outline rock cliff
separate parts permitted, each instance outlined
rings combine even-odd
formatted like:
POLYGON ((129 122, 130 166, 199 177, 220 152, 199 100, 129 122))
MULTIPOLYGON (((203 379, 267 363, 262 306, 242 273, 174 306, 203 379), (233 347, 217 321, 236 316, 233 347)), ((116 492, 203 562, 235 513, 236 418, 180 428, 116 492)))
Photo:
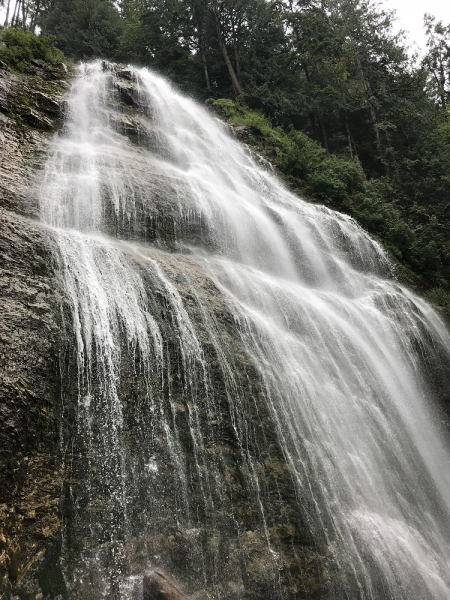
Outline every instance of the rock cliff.
MULTIPOLYGON (((429 493, 407 461, 420 462, 404 423, 396 412, 397 395, 386 382, 397 381, 397 372, 383 378, 393 362, 401 372, 409 403, 421 411, 413 382, 420 388, 427 371, 436 375, 436 396, 445 388, 446 340, 439 320, 424 303, 386 278, 389 264, 379 247, 349 218, 291 197, 226 134, 225 127, 171 90, 155 75, 96 62, 82 68, 70 94, 63 96, 68 83, 39 63, 33 75, 20 77, 0 68, 0 132, 2 151, 0 170, 1 338, 0 431, 0 593, 5 600, 99 599, 292 600, 358 598, 375 588, 379 598, 393 597, 391 571, 384 565, 400 558, 395 539, 373 542, 372 513, 387 502, 396 508, 398 480, 405 484, 404 506, 409 506, 409 480, 415 495, 429 493), (392 496, 372 487, 374 469, 382 482, 392 479, 392 496), (379 341, 377 327, 385 328, 393 345, 398 336, 402 346, 389 348, 379 341), (290 260, 284 238, 299 261, 283 279, 279 273, 290 260), (263 243, 279 241, 277 260, 263 269, 273 257, 263 243), (364 521, 352 507, 354 494, 370 517, 364 521), (260 221, 245 218, 248 196, 260 221), (204 173, 222 182, 214 190, 204 173), (342 478, 338 476, 347 459, 352 462, 342 478), (427 358, 415 361, 417 347, 427 358), (366 328, 367 312, 376 320, 366 328), (386 440, 396 439, 392 453, 386 440), (334 342, 327 347, 330 326, 334 342), (247 234, 246 225, 259 227, 247 234)), ((424 586, 417 555, 404 559, 402 582, 424 586)), ((429 524, 420 510, 418 531, 426 544, 429 524)))
POLYGON ((0 68, 0 262, 1 277, 0 312, 0 368, 2 375, 0 384, 0 596, 7 598, 18 593, 20 597, 33 598, 41 592, 56 598, 64 588, 57 561, 60 538, 60 452, 58 436, 58 420, 60 384, 58 373, 58 343, 59 335, 56 285, 52 268, 51 237, 33 220, 38 214, 38 207, 33 188, 35 174, 41 166, 53 133, 58 126, 61 113, 61 96, 67 83, 61 80, 46 81, 39 77, 15 75, 6 68, 0 68))
MULTIPOLYGON (((135 519, 131 538, 121 550, 132 576, 142 576, 149 564, 163 569, 179 581, 190 598, 202 600, 218 594, 221 599, 285 597, 323 598, 329 578, 324 558, 299 512, 292 477, 278 445, 271 416, 261 397, 262 385, 236 332, 232 315, 216 287, 190 258, 162 253, 157 248, 176 250, 175 225, 166 199, 161 196, 154 204, 151 215, 144 205, 133 236, 153 242, 153 248, 146 251, 149 258, 156 257, 177 283, 178 290, 197 326, 215 393, 215 410, 208 406, 209 394, 205 388, 198 398, 197 428, 203 437, 204 458, 199 472, 192 441, 192 407, 185 393, 187 373, 183 372, 183 355, 166 291, 149 279, 148 289, 154 313, 162 325, 172 364, 166 375, 171 383, 170 397, 162 395, 159 400, 172 415, 186 455, 190 503, 189 510, 197 513, 195 529, 178 518, 180 499, 170 467, 171 456, 162 432, 156 433, 149 448, 129 468, 144 468, 147 459, 160 474, 158 487, 152 491, 150 508, 138 489, 130 501, 135 519), (242 409, 249 423, 238 441, 226 394, 227 384, 214 338, 206 328, 201 299, 213 307, 216 324, 229 347, 237 379, 244 392, 242 409), (202 477, 212 477, 217 498, 202 498, 202 477), (249 463, 264 484, 257 498, 250 482, 249 463), (190 278, 203 298, 193 296, 190 278)), ((23 599, 81 597, 97 598, 100 591, 93 579, 70 596, 64 579, 82 554, 91 515, 97 515, 105 501, 85 499, 87 449, 68 444, 74 437, 77 388, 76 361, 68 311, 55 265, 57 254, 52 232, 37 222, 39 211, 36 188, 51 139, 61 122, 66 81, 38 76, 19 76, 0 68, 0 184, 1 320, 0 327, 2 380, 0 386, 0 598, 23 599)), ((109 117, 117 132, 158 152, 163 151, 156 136, 139 125, 147 117, 131 74, 124 70, 117 72, 116 96, 112 100, 109 117)), ((126 437, 132 456, 148 441, 135 424, 152 418, 143 403, 146 395, 131 349, 124 347, 121 369, 121 400, 124 408, 126 437)), ((209 243, 208 232, 193 218, 182 235, 209 243)), ((113 560, 115 548, 103 542, 103 552, 113 560)), ((174 598, 180 595, 170 583, 163 584, 174 598)), ((111 219, 111 229, 120 229, 120 224, 111 219)), ((120 599, 120 589, 110 593, 120 599)))

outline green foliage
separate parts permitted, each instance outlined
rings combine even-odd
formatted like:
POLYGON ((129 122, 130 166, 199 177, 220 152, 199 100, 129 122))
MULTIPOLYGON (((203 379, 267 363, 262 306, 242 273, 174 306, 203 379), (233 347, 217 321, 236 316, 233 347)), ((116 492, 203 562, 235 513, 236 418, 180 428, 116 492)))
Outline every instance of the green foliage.
POLYGON ((442 274, 442 264, 439 246, 439 221, 425 212, 422 216, 421 223, 415 223, 402 209, 391 200, 393 189, 387 178, 366 179, 360 164, 348 156, 328 155, 322 146, 302 132, 294 130, 286 132, 279 127, 273 127, 264 115, 230 99, 218 99, 207 102, 215 111, 235 126, 246 126, 249 130, 248 143, 267 158, 279 169, 293 189, 314 200, 351 215, 366 229, 378 238, 394 258, 410 269, 422 275, 422 283, 426 286, 428 281, 432 282, 442 274))
POLYGON ((111 0, 54 0, 49 10, 40 14, 38 21, 44 32, 49 33, 55 36, 59 47, 69 56, 75 59, 82 60, 102 57, 112 59, 117 56, 119 40, 123 30, 123 22, 117 9, 111 0))
POLYGON ((6 44, 6 48, 0 50, 0 59, 6 63, 13 69, 19 72, 26 72, 31 59, 39 59, 53 64, 66 61, 64 54, 54 45, 55 37, 46 34, 36 35, 29 31, 24 31, 18 28, 10 28, 3 31, 1 34, 0 40, 6 44))
MULTIPOLYGON (((415 273, 423 288, 450 285, 450 122, 448 110, 450 99, 450 28, 426 15, 427 54, 420 63, 409 57, 402 35, 395 33, 394 15, 374 0, 42 0, 30 3, 26 23, 14 22, 33 29, 37 23, 46 32, 55 35, 58 47, 75 59, 102 57, 144 65, 160 71, 197 99, 210 99, 225 118, 250 128, 252 145, 281 171, 287 183, 304 195, 355 217, 361 225, 375 235, 401 264, 401 271, 415 273)), ((21 46, 12 59, 17 65, 26 64, 27 55, 21 46)))
POLYGON ((450 26, 444 26, 441 21, 436 23, 436 19, 429 14, 425 14, 424 21, 427 37, 427 42, 428 52, 423 61, 423 63, 429 74, 428 82, 429 90, 432 95, 439 104, 445 110, 450 98, 450 26))
POLYGON ((334 156, 328 156, 322 146, 300 131, 292 130, 286 133, 281 127, 273 127, 268 120, 260 113, 228 99, 209 100, 211 106, 231 123, 235 125, 243 125, 251 129, 253 140, 249 141, 281 171, 296 188, 302 190, 304 194, 324 203, 342 210, 346 206, 345 202, 355 193, 362 191, 364 183, 363 173, 359 165, 346 157, 334 156))
POLYGON ((450 310, 450 291, 442 287, 433 288, 427 292, 427 296, 430 301, 438 305, 450 310))
POLYGON ((179 86, 189 93, 198 92, 201 87, 201 80, 202 74, 195 51, 198 49, 193 39, 194 33, 194 25, 192 21, 192 6, 187 2, 179 2, 175 0, 146 0, 146 2, 128 2, 127 7, 128 17, 125 24, 118 51, 120 59, 129 62, 148 65, 169 77, 176 80, 179 86))

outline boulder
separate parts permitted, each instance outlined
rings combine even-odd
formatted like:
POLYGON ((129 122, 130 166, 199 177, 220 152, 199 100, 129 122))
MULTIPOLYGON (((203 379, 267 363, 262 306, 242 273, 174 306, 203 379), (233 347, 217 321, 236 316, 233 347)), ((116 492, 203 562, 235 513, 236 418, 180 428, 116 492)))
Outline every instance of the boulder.
POLYGON ((36 66, 40 68, 45 69, 49 67, 49 63, 48 63, 41 59, 37 59, 33 58, 30 60, 30 64, 34 66, 36 66))
POLYGON ((187 596, 181 593, 164 575, 157 571, 151 571, 144 574, 143 585, 143 600, 188 600, 187 596))
POLYGON ((240 141, 247 142, 253 138, 260 136, 260 131, 256 128, 252 126, 244 125, 232 125, 232 130, 240 141))
POLYGON ((135 136, 139 135, 139 123, 133 118, 122 113, 111 111, 109 114, 109 118, 111 123, 115 130, 119 132, 124 135, 131 136, 135 136))

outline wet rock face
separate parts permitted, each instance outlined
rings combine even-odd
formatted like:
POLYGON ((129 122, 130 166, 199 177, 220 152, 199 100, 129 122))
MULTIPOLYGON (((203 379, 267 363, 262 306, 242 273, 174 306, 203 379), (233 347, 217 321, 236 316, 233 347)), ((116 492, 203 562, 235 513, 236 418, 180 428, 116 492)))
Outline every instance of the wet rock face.
POLYGON ((152 571, 144 574, 143 585, 143 600, 188 600, 186 596, 181 593, 166 577, 157 571, 152 571))
POLYGON ((32 192, 36 174, 45 159, 47 148, 54 130, 59 126, 62 113, 61 99, 66 85, 65 81, 46 81, 35 78, 31 79, 14 74, 0 67, 0 205, 4 208, 29 217, 39 217, 39 211, 36 194, 32 192))
POLYGON ((34 598, 41 594, 47 598, 55 598, 65 590, 59 565, 60 529, 59 499, 61 482, 58 438, 59 384, 57 360, 59 332, 56 287, 52 265, 51 240, 46 232, 22 215, 36 216, 37 204, 30 191, 35 169, 42 164, 50 137, 43 129, 53 130, 59 117, 59 100, 62 90, 58 84, 46 85, 11 73, 0 67, 0 373, 0 597, 34 598))
POLYGON ((28 68, 28 72, 30 75, 37 76, 45 80, 53 81, 62 79, 67 76, 68 72, 68 68, 64 63, 52 64, 40 59, 32 59, 28 68))
MULTIPOLYGON (((272 420, 263 397, 262 384, 237 335, 233 317, 217 288, 193 258, 140 247, 140 260, 131 249, 127 251, 126 260, 135 261, 145 286, 150 312, 159 325, 164 343, 163 374, 153 360, 151 373, 145 373, 145 360, 123 340, 120 352, 120 398, 123 418, 120 444, 111 457, 103 445, 103 435, 93 444, 76 432, 77 395, 73 387, 74 343, 67 347, 62 374, 65 411, 63 422, 63 439, 71 441, 66 452, 62 510, 64 515, 66 547, 64 557, 67 580, 71 582, 72 597, 95 600, 105 583, 104 578, 97 579, 99 571, 112 572, 114 561, 123 560, 121 571, 139 580, 150 564, 180 583, 180 588, 193 600, 251 600, 325 597, 324 559, 300 513, 290 470, 278 445, 272 420), (175 310, 161 281, 150 275, 143 256, 157 261, 176 288, 202 346, 207 378, 201 363, 185 371, 175 310), (118 457, 122 451, 124 455, 124 483, 127 523, 122 522, 119 506, 111 507, 111 494, 104 488, 105 466, 118 457), (217 344, 211 329, 212 320, 235 368, 234 381, 240 392, 231 401, 228 394, 230 382, 225 379, 217 344), (102 523, 101 537, 97 540, 95 532, 99 519, 102 523), (76 572, 93 572, 81 582, 76 572), (88 563, 79 565, 83 552, 89 557, 88 563), (201 312, 209 306, 211 322, 201 312), (255 477, 260 481, 259 495, 255 493, 255 477), (114 535, 115 543, 104 542, 114 535)), ((102 421, 102 414, 95 413, 96 431, 109 431, 102 421)), ((110 595, 120 597, 120 590, 112 580, 110 595)), ((117 493, 121 482, 118 478, 112 488, 117 493)), ((91 407, 97 392, 91 387, 91 407)))
MULTIPOLYGON (((120 477, 105 485, 105 469, 114 477, 114 456, 105 464, 100 429, 93 429, 93 444, 80 434, 77 359, 69 301, 63 295, 57 264, 59 253, 51 233, 27 219, 38 216, 38 204, 32 188, 60 116, 57 109, 64 85, 32 84, 25 78, 0 70, 0 204, 1 312, 5 317, 0 325, 2 381, 0 385, 0 476, 4 492, 0 499, 0 594, 25 600, 40 598, 98 600, 105 586, 91 557, 95 555, 107 572, 112 564, 138 580, 138 592, 158 600, 226 600, 307 599, 327 597, 328 576, 325 558, 300 512, 292 475, 277 441, 274 424, 266 403, 262 383, 243 346, 234 318, 221 293, 193 258, 161 251, 149 245, 123 251, 142 279, 151 315, 156 319, 163 338, 163 366, 145 372, 139 352, 122 339, 118 390, 123 418, 121 428, 126 484, 114 507, 111 491, 120 477), (176 289, 192 323, 203 354, 187 369, 180 322, 176 320, 174 303, 160 279, 149 273, 148 259, 158 262, 176 289), (92 570, 77 581, 76 572, 81 559, 92 570), (126 496, 127 521, 119 509, 122 496, 126 496), (170 441, 175 443, 181 463, 177 465, 170 441), (227 377, 224 361, 232 367, 234 380, 227 377), (239 390, 230 402, 230 389, 235 385, 239 390), (64 581, 76 580, 69 592, 64 581), (227 348, 226 361, 219 350, 227 348), (149 567, 162 570, 147 573, 149 567)), ((164 152, 164 144, 148 126, 150 117, 139 104, 139 95, 131 73, 120 69, 109 112, 116 131, 134 143, 138 140, 157 152, 164 152)), ((175 218, 164 186, 147 213, 143 204, 132 236, 165 249, 175 237, 175 218)), ((202 224, 193 218, 186 226, 187 239, 208 239, 202 224)), ((112 581, 110 598, 124 598, 118 581, 112 581)), ((118 237, 127 237, 117 222, 118 237)), ((100 367, 94 360, 93 373, 100 367)))
POLYGON ((10 589, 55 592, 63 585, 61 575, 58 571, 57 554, 51 558, 47 552, 60 544, 59 490, 61 486, 58 443, 59 386, 57 364, 57 340, 59 331, 56 321, 55 284, 51 268, 51 257, 48 239, 44 233, 21 217, 0 209, 0 258, 1 266, 0 310, 2 317, 0 324, 0 368, 2 375, 0 383, 0 478, 2 485, 0 512, 0 589, 10 589), (41 588, 40 579, 46 580, 41 588))

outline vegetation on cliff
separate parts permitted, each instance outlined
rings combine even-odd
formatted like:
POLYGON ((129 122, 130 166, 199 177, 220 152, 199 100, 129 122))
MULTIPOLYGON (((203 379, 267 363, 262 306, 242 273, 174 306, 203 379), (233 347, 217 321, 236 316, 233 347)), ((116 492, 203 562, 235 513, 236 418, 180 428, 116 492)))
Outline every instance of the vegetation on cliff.
POLYGON ((282 171, 292 186, 309 197, 350 214, 379 239, 401 265, 410 282, 432 291, 431 300, 446 304, 450 290, 450 140, 450 29, 427 14, 425 21, 429 50, 422 60, 409 55, 404 37, 393 32, 394 14, 373 0, 135 0, 22 0, 7 24, 34 30, 38 24, 44 34, 55 35, 58 47, 73 59, 87 59, 100 56, 145 65, 164 73, 190 94, 201 100, 209 99, 230 121, 251 126, 255 135, 246 140, 266 155, 282 171))
POLYGON ((450 293, 445 289, 446 282, 439 281, 440 285, 433 285, 433 263, 436 246, 436 229, 440 226, 435 218, 432 222, 433 227, 424 227, 410 219, 401 204, 390 199, 392 191, 386 178, 367 178, 360 163, 345 155, 329 154, 320 144, 302 132, 295 130, 286 131, 279 127, 274 127, 263 114, 231 99, 212 99, 207 102, 217 114, 235 127, 238 137, 267 159, 283 174, 285 182, 296 192, 312 201, 317 201, 339 211, 348 213, 381 242, 396 262, 402 277, 415 286, 428 288, 429 299, 436 304, 450 308, 450 293))
POLYGON ((19 28, 9 28, 1 34, 0 40, 4 45, 0 50, 0 59, 17 72, 26 73, 32 60, 44 61, 52 65, 63 62, 67 60, 61 50, 54 45, 55 40, 54 36, 44 34, 38 36, 29 31, 24 31, 19 28))

